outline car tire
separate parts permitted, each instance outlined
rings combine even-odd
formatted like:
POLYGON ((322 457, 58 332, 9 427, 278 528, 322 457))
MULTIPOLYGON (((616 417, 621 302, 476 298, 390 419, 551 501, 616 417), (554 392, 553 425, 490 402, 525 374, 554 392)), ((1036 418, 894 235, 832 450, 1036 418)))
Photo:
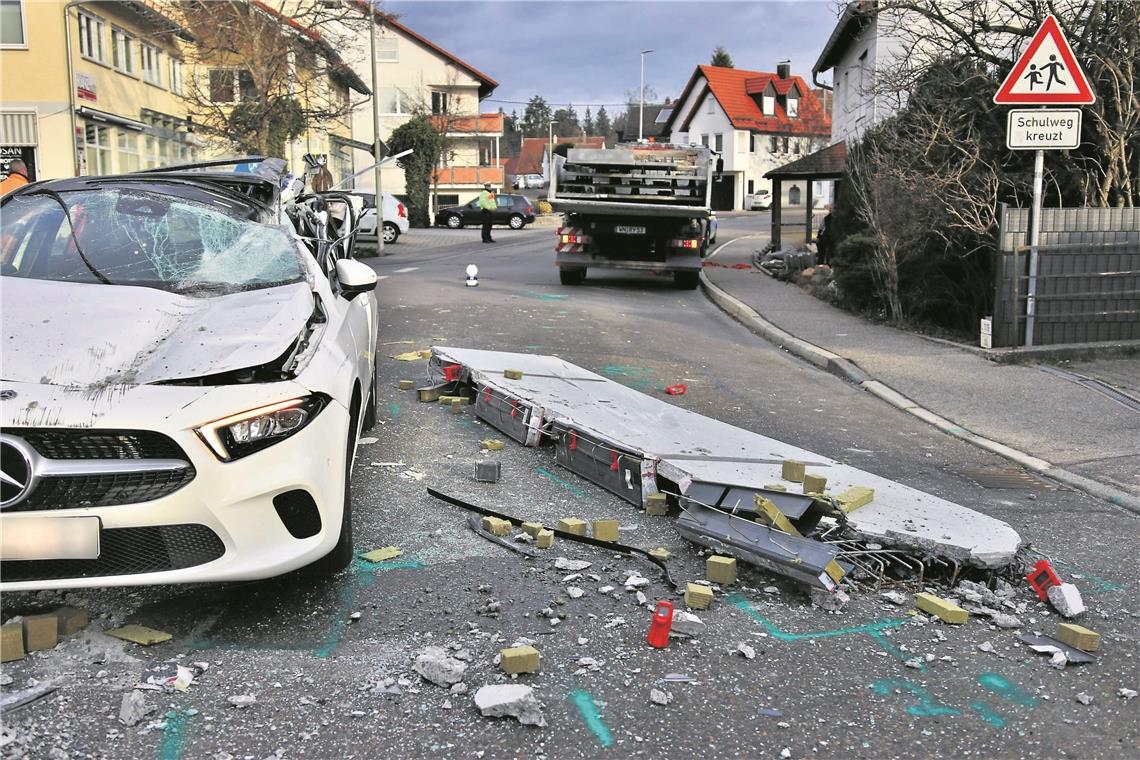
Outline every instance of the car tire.
POLYGON ((681 289, 690 290, 696 289, 699 285, 700 280, 699 275, 699 271, 679 271, 674 273, 674 281, 676 286, 681 289))
POLYGON ((573 286, 579 285, 583 283, 586 277, 587 270, 585 268, 579 269, 560 268, 559 273, 560 281, 562 285, 573 286))
POLYGON ((463 220, 457 215, 448 215, 445 221, 446 226, 451 229, 459 229, 463 227, 463 220))
POLYGON ((525 225, 525 220, 520 214, 513 214, 509 219, 508 224, 511 229, 517 230, 522 229, 525 225))
POLYGON ((391 222, 385 222, 383 226, 383 240, 386 245, 397 242, 400 236, 400 231, 397 225, 391 222))
POLYGON ((349 566, 353 557, 353 536, 351 494, 351 485, 352 467, 358 435, 357 424, 358 402, 354 402, 351 414, 346 447, 346 451, 341 528, 337 543, 328 554, 302 570, 306 576, 324 578, 330 577, 349 566))

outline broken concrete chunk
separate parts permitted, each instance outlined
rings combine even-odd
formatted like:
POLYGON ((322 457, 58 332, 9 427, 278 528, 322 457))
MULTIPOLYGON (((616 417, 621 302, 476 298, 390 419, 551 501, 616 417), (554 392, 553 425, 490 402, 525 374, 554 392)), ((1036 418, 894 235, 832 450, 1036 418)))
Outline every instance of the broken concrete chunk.
POLYGON ((1139 693, 1135 690, 1124 687, 1120 687, 1117 691, 1117 696, 1127 701, 1137 697, 1139 693))
POLYGON ((238 709, 245 709, 257 703, 256 696, 252 694, 230 695, 227 701, 233 706, 238 709))
POLYGON ((889 590, 882 593, 879 595, 896 605, 902 606, 910 603, 910 599, 908 595, 903 592, 895 590, 889 590))
POLYGON ((607 519, 605 520, 595 520, 592 525, 593 529, 593 538, 604 541, 610 541, 614 542, 618 541, 620 536, 619 531, 620 524, 618 520, 607 519))
POLYGON ((751 660, 755 658, 756 654, 755 649, 750 645, 746 643, 739 643, 735 651, 737 653, 741 655, 746 659, 751 660))
POLYGON ((798 483, 802 483, 804 479, 806 467, 804 463, 789 459, 782 462, 782 473, 781 477, 785 480, 798 483))
POLYGON ((23 639, 23 631, 21 621, 5 623, 0 629, 0 662, 7 662, 21 660, 25 655, 23 639))
POLYGON ((850 599, 849 595, 840 589, 831 592, 815 587, 811 587, 811 601, 813 605, 828 611, 840 611, 845 608, 850 599))
POLYGON ((1093 697, 1086 693, 1082 692, 1076 695, 1075 698, 1076 701, 1083 705, 1090 705, 1093 701, 1093 697))
POLYGON ((644 587, 652 583, 649 579, 642 576, 638 573, 634 572, 633 574, 629 575, 623 584, 627 590, 630 590, 644 587))
POLYGON ((712 589, 707 586, 693 583, 688 583, 685 591, 684 598, 686 606, 696 609, 708 609, 714 599, 714 595, 712 589))
POLYGON ((107 635, 144 646, 148 646, 169 641, 173 638, 171 634, 144 626, 132 624, 106 631, 107 635))
POLYGON ((535 544, 538 549, 546 549, 551 548, 554 542, 554 534, 552 530, 546 529, 542 529, 535 538, 535 544))
POLYGON ((587 523, 583 520, 575 518, 563 518, 558 521, 557 529, 561 531, 582 536, 587 536, 587 523))
POLYGON ((651 690, 650 697, 650 703, 661 706, 665 706, 669 704, 673 701, 673 696, 671 692, 667 692, 655 688, 651 690))
POLYGON ((710 582, 723 585, 733 584, 736 580, 737 568, 737 562, 735 558, 715 555, 707 558, 706 563, 706 577, 710 582))
POLYGON ((450 655, 448 651, 439 646, 429 646, 420 652, 416 657, 413 668, 421 677, 437 685, 449 687, 453 684, 462 681, 468 666, 467 663, 450 655))
POLYGON ((1095 652, 1099 647, 1100 637, 1098 633, 1079 625, 1067 623, 1062 623, 1057 625, 1056 638, 1071 647, 1087 652, 1095 652))
POLYGON ((127 726, 135 726, 147 715, 158 710, 156 705, 147 704, 144 694, 140 691, 132 690, 123 696, 120 707, 119 721, 127 726))
POLYGON ((854 486, 839 494, 835 499, 840 509, 845 513, 850 513, 870 503, 874 500, 874 490, 870 488, 859 486, 854 486))
POLYGON ((380 563, 399 556, 402 554, 402 550, 393 546, 389 546, 370 551, 360 555, 362 559, 374 563, 380 563))
POLYGON ((574 560, 562 557, 558 557, 555 561, 555 569, 573 572, 577 572, 591 567, 592 563, 584 560, 574 560))
POLYGON ((1050 586, 1047 592, 1050 604, 1063 616, 1067 618, 1072 618, 1084 613, 1085 607, 1079 589, 1071 583, 1060 583, 1062 584, 1050 586))
POLYGON ((540 669, 540 652, 532 646, 519 646, 500 650, 500 667, 505 672, 511 674, 534 673, 540 669))
POLYGON ((680 637, 696 637, 702 635, 706 629, 706 624, 695 614, 679 609, 675 609, 673 613, 673 620, 669 635, 680 637))
POLYGON ((1059 651, 1053 653, 1051 657, 1050 664, 1053 667, 1057 669, 1063 670, 1068 663, 1068 659, 1065 652, 1059 651))
POLYGON ((915 597, 915 602, 918 609, 933 615, 948 623, 955 624, 964 624, 968 618, 968 613, 964 610, 951 602, 928 593, 917 593, 915 597))
POLYGON ((535 696, 532 687, 520 684, 482 686, 474 695, 474 704, 484 717, 513 717, 525 725, 545 726, 546 722, 542 712, 542 706, 535 696))
POLYGON ((584 590, 578 587, 573 586, 569 586, 566 588, 566 592, 570 598, 575 599, 581 598, 585 594, 584 590))

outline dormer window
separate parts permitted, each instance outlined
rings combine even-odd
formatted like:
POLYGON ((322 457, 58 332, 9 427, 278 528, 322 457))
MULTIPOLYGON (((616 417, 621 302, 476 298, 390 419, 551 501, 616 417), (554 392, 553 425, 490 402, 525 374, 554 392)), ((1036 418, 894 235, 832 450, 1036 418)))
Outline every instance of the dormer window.
POLYGON ((771 116, 775 114, 775 95, 764 94, 762 98, 762 113, 766 116, 771 116))
POLYGON ((789 93, 787 99, 786 110, 788 117, 793 118, 798 117, 798 100, 799 100, 794 91, 789 93))

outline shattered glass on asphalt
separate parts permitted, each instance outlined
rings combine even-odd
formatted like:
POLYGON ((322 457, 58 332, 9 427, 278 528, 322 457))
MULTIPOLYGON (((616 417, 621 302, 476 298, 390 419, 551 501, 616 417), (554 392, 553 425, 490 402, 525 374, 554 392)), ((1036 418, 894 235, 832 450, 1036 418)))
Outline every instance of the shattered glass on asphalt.
POLYGON ((264 288, 300 281, 305 277, 300 251, 288 229, 233 218, 207 205, 172 196, 137 190, 116 188, 63 193, 58 196, 67 204, 67 215, 55 197, 34 193, 13 199, 3 207, 4 242, 1 258, 4 275, 56 281, 99 282, 98 278, 83 261, 84 256, 93 268, 112 284, 150 287, 186 295, 213 295, 264 288))

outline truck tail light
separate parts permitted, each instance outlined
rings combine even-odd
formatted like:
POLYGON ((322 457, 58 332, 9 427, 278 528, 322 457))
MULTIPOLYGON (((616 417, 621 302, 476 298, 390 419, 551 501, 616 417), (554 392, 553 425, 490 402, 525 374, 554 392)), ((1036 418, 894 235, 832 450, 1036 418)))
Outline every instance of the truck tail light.
POLYGON ((588 236, 577 234, 562 233, 560 237, 561 244, 583 244, 589 242, 588 236))
POLYGON ((686 249, 699 249, 700 245, 700 239, 676 239, 671 242, 671 246, 674 247, 686 249))

